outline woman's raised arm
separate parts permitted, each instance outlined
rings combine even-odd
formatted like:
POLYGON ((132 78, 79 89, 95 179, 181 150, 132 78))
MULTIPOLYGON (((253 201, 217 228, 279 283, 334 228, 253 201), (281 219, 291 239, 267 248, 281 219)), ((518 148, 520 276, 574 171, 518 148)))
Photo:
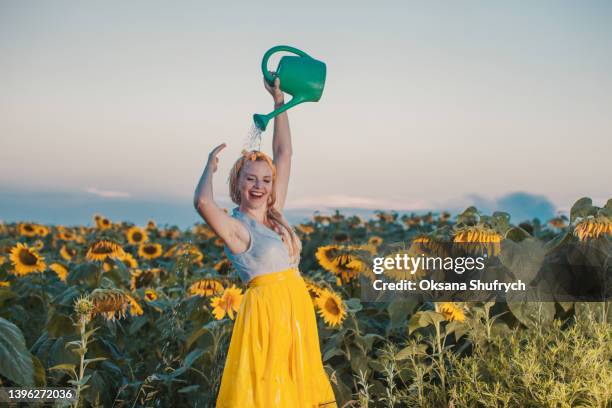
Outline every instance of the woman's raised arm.
POLYGON ((217 169, 219 152, 226 147, 225 142, 215 148, 210 154, 206 166, 194 193, 194 207, 206 222, 225 243, 233 253, 240 253, 245 251, 248 247, 250 238, 247 230, 240 222, 229 215, 215 203, 213 196, 213 189, 212 184, 213 174, 217 169))
MULTIPOLYGON (((291 136, 287 111, 275 116, 274 122, 273 145, 273 161, 276 167, 276 207, 280 212, 284 207, 287 194, 291 168, 292 145, 291 140, 291 136)), ((264 84, 266 88, 271 94, 274 100, 274 108, 276 109, 284 104, 284 97, 283 93, 280 89, 280 80, 276 78, 273 88, 264 80, 264 84)))

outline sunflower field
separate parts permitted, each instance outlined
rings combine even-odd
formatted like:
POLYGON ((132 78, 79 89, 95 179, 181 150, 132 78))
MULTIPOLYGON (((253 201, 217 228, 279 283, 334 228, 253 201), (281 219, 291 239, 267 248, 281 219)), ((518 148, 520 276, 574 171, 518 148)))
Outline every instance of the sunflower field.
MULTIPOLYGON (((421 302, 400 298, 387 302, 362 302, 360 293, 363 278, 372 279, 372 256, 395 253, 400 242, 408 252, 417 243, 434 252, 438 243, 469 243, 475 252, 500 253, 501 245, 512 245, 512 256, 500 256, 503 266, 517 276, 532 279, 541 260, 565 256, 563 243, 576 242, 598 250, 588 258, 608 276, 612 273, 612 199, 599 208, 587 197, 575 202, 569 216, 513 224, 508 214, 497 212, 487 216, 472 206, 460 214, 403 214, 380 212, 370 221, 356 216, 314 214, 310 221, 294 226, 303 243, 300 267, 316 310, 324 364, 341 407, 612 407, 612 311, 607 302, 534 302, 528 303, 476 302, 421 302)), ((214 407, 234 321, 246 288, 225 256, 221 240, 203 223, 185 231, 173 226, 158 226, 152 219, 143 227, 95 215, 93 226, 42 225, 28 222, 0 224, 0 387, 74 387, 79 397, 73 406, 114 407, 214 407)))

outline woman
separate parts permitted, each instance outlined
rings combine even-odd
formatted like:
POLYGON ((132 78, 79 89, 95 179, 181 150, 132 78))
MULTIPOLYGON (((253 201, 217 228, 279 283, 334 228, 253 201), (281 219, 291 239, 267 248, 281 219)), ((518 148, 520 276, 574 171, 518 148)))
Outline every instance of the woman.
MULTIPOLYGON (((300 240, 282 215, 286 197, 290 172, 292 149, 287 112, 275 117, 273 141, 273 160, 260 151, 244 152, 232 168, 229 182, 232 201, 238 205, 230 216, 213 200, 212 177, 217 168, 218 154, 227 145, 221 144, 210 153, 206 167, 195 191, 194 204, 198 212, 225 243, 225 252, 236 268, 242 280, 247 283, 247 290, 241 304, 233 330, 217 401, 217 408, 236 407, 288 407, 292 408, 337 407, 331 385, 322 365, 317 326, 313 305, 303 280, 297 268, 301 247, 300 240)), ((277 77, 273 89, 264 81, 266 88, 273 97, 276 109, 285 102, 277 77)))

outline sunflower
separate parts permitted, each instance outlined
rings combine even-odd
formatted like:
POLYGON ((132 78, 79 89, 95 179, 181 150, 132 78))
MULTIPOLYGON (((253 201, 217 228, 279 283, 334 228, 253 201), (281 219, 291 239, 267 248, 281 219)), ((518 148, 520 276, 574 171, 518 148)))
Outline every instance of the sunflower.
POLYGON ((477 225, 475 226, 468 226, 457 230, 454 235, 453 242, 457 243, 468 250, 468 252, 479 254, 486 254, 489 256, 495 256, 499 254, 501 250, 501 235, 492 229, 481 225, 477 225))
POLYGON ((128 307, 131 303, 129 295, 125 294, 122 290, 116 289, 103 289, 97 288, 91 294, 91 300, 94 306, 93 311, 93 316, 101 315, 108 320, 115 320, 115 318, 124 318, 128 307))
POLYGON ((125 253, 125 256, 119 259, 129 268, 136 268, 138 267, 138 263, 131 253, 125 253))
POLYGON ((426 255, 430 254, 435 255, 440 257, 444 257, 448 256, 448 245, 446 245, 442 242, 437 239, 432 238, 426 235, 419 235, 412 240, 411 247, 414 251, 420 255, 426 255))
MULTIPOLYGON (((392 267, 384 269, 384 276, 387 276, 397 281, 406 280, 419 280, 426 276, 428 271, 425 268, 424 263, 420 263, 416 270, 410 268, 405 269, 402 262, 399 266, 396 261, 398 258, 402 260, 406 258, 416 258, 423 255, 423 251, 414 242, 409 249, 401 249, 385 256, 385 260, 389 258, 394 260, 392 267)), ((364 274, 371 280, 380 279, 379 275, 375 275, 369 268, 365 270, 371 274, 364 274)))
POLYGON ((335 245, 325 246, 319 247, 316 253, 316 257, 322 267, 332 273, 341 278, 343 282, 348 282, 357 277, 361 271, 365 268, 365 264, 357 257, 352 252, 353 247, 343 247, 335 245))
POLYGON ((233 284, 232 287, 225 289, 222 295, 211 299, 211 306, 213 309, 213 314, 218 321, 224 318, 226 314, 233 320, 235 312, 238 312, 241 304, 243 295, 242 293, 242 289, 238 288, 233 284))
POLYGON ((46 226, 41 225, 37 225, 36 228, 36 234, 40 236, 44 237, 48 235, 50 231, 46 226))
POLYGON ((202 236, 206 239, 210 239, 216 236, 216 234, 207 225, 203 224, 197 224, 193 227, 193 231, 196 235, 200 235, 202 236))
POLYGON ((10 287, 10 282, 8 281, 0 281, 0 287, 10 287))
POLYGON ((66 241, 73 241, 77 239, 77 235, 72 231, 67 229, 61 228, 58 235, 57 236, 58 239, 66 241))
POLYGON ((138 269, 131 272, 130 286, 131 290, 135 290, 140 287, 151 286, 158 277, 161 270, 158 268, 152 268, 144 270, 138 269))
POLYGON ((6 257, 4 256, 0 256, 0 266, 3 265, 6 261, 6 257))
POLYGON ((223 292, 224 288, 222 284, 219 280, 215 279, 202 279, 195 282, 189 287, 188 292, 190 296, 196 296, 209 297, 223 292))
POLYGON ((145 243, 140 245, 138 251, 138 255, 143 258, 151 260, 160 257, 162 254, 162 246, 157 243, 145 243))
POLYGON ((394 223, 397 218, 397 214, 380 211, 380 212, 377 213, 377 216, 381 222, 390 223, 394 223))
POLYGON ((148 236, 147 231, 137 226, 133 226, 126 231, 126 236, 129 243, 135 245, 140 244, 148 240, 148 236))
POLYGON ((44 242, 42 240, 38 239, 33 244, 33 248, 40 252, 44 247, 44 242))
POLYGON ((89 296, 81 296, 75 301, 74 306, 74 310, 77 315, 82 318, 87 322, 90 321, 95 307, 92 300, 89 296))
POLYGON ((182 246, 177 249, 175 253, 177 257, 185 257, 195 264, 202 265, 202 263, 204 256, 200 250, 193 245, 188 244, 182 246))
POLYGON ((378 247, 383 243, 383 239, 381 237, 377 236, 373 236, 368 239, 368 245, 376 247, 378 247))
POLYGON ((451 302, 443 302, 441 303, 436 303, 435 308, 436 306, 436 311, 440 313, 444 316, 447 321, 456 321, 463 322, 465 319, 465 315, 463 310, 458 304, 451 302))
POLYGON ((29 223, 20 223, 18 226, 18 230, 20 235, 27 237, 33 237, 37 235, 37 232, 36 225, 29 223))
POLYGON ((63 245, 60 249, 60 255, 63 259, 67 261, 71 261, 76 255, 77 253, 76 249, 71 248, 66 246, 67 245, 63 245))
POLYGON ((160 236, 171 240, 175 240, 179 238, 180 238, 181 232, 176 228, 173 228, 169 229, 164 229, 160 231, 160 236))
POLYGON ((315 301, 316 306, 320 315, 328 326, 333 327, 339 326, 346 316, 347 312, 341 298, 334 292, 327 289, 323 289, 315 301))
POLYGON ((112 227, 112 223, 111 220, 105 217, 100 216, 96 221, 96 225, 98 229, 102 230, 106 230, 111 228, 112 227))
POLYGON ((548 223, 551 227, 555 228, 560 229, 564 228, 566 225, 565 219, 562 217, 556 217, 548 221, 548 223))
POLYGON ((227 275, 229 271, 231 268, 231 262, 227 259, 222 259, 213 266, 216 271, 220 274, 223 275, 227 275))
POLYGON ((313 218, 313 219, 315 223, 319 223, 323 225, 327 225, 330 224, 331 220, 331 217, 324 215, 315 215, 313 218))
POLYGON ((576 235, 581 242, 583 242, 603 236, 612 234, 612 221, 605 217, 600 216, 595 218, 591 217, 582 220, 575 225, 574 230, 574 235, 576 235))
POLYGON ((147 222, 146 230, 155 230, 157 227, 157 225, 155 221, 151 219, 150 218, 147 222))
POLYGON ((151 302, 149 301, 154 301, 159 297, 154 289, 146 289, 145 292, 145 300, 151 302))
POLYGON ((10 254, 10 258, 15 268, 15 274, 23 276, 35 272, 43 272, 46 267, 43 256, 42 258, 35 249, 21 243, 17 243, 16 247, 13 247, 10 254))
POLYGON ((129 312, 130 316, 139 316, 143 315, 144 312, 141 306, 137 301, 135 298, 128 294, 126 294, 127 299, 128 297, 129 307, 129 312))
POLYGON ((296 226, 296 230, 304 235, 308 235, 314 232, 314 228, 312 225, 304 224, 299 224, 296 226))
POLYGON ((306 277, 303 277, 305 284, 312 301, 313 301, 313 305, 315 305, 316 300, 322 292, 324 288, 311 279, 306 277))
POLYGON ((52 271, 56 273, 56 274, 61 281, 66 282, 66 281, 68 274, 68 268, 64 265, 60 263, 52 263, 49 267, 52 271))
POLYGON ((109 240, 100 240, 91 245, 87 252, 86 258, 91 261, 103 261, 110 257, 111 258, 122 258, 126 255, 123 249, 119 244, 109 240))
POLYGON ((138 263, 131 254, 126 252, 124 256, 116 259, 108 258, 103 262, 103 271, 107 272, 111 271, 118 261, 120 261, 124 264, 126 268, 131 269, 138 268, 138 263))

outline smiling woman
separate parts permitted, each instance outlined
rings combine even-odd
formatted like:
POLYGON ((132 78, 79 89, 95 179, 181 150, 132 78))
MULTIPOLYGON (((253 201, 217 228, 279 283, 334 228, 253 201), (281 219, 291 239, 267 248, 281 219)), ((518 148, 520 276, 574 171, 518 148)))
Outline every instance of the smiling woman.
MULTIPOLYGON (((286 112, 275 117, 273 141, 274 159, 260 151, 245 151, 232 167, 229 178, 230 196, 237 206, 230 215, 219 207, 213 199, 212 176, 217 168, 218 154, 226 146, 222 143, 212 151, 194 196, 194 207, 223 241, 227 256, 248 288, 240 302, 217 399, 217 407, 338 407, 328 376, 323 368, 314 307, 304 280, 297 267, 300 259, 301 241, 282 214, 288 187, 292 150, 288 118, 286 112)), ((283 97, 277 78, 274 89, 264 82, 267 89, 274 96, 275 108, 283 105, 283 97)), ((217 317, 221 320, 225 315, 221 310, 217 317)), ((216 299, 215 308, 219 308, 220 300, 216 299)))

